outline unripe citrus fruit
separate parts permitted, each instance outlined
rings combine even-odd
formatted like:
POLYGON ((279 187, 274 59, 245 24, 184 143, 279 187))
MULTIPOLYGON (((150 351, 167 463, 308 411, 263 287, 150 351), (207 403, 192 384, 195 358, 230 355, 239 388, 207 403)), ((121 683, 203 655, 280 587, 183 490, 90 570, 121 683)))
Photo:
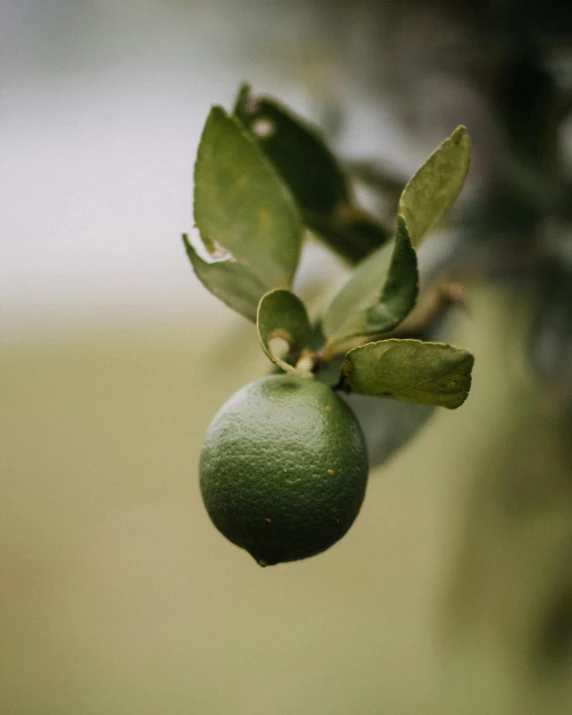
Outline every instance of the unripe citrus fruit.
POLYGON ((305 558, 326 550, 347 532, 359 512, 365 493, 368 471, 367 451, 361 427, 350 408, 330 388, 314 380, 283 375, 265 377, 247 385, 232 396, 219 411, 208 428, 200 458, 200 486, 206 508, 215 526, 232 542, 245 549, 263 566, 305 558))

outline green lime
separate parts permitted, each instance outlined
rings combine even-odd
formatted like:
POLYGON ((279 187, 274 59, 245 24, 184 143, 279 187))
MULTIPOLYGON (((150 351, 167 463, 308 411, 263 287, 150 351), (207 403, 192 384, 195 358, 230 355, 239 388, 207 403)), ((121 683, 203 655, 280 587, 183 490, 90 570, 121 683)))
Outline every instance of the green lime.
POLYGON ((365 440, 360 426, 350 407, 328 387, 318 381, 282 375, 265 377, 247 385, 232 396, 219 411, 208 428, 200 457, 200 486, 206 508, 215 526, 232 542, 245 549, 263 566, 306 558, 328 549, 348 531, 358 514, 365 494, 368 471, 368 461, 365 440))

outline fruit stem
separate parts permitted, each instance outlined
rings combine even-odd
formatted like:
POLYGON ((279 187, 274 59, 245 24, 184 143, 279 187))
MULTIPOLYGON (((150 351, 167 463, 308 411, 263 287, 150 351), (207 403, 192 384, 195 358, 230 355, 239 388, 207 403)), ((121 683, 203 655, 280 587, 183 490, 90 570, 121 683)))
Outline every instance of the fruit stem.
POLYGON ((305 378, 314 378, 314 371, 316 359, 315 354, 305 349, 304 349, 294 368, 299 375, 299 376, 305 378))

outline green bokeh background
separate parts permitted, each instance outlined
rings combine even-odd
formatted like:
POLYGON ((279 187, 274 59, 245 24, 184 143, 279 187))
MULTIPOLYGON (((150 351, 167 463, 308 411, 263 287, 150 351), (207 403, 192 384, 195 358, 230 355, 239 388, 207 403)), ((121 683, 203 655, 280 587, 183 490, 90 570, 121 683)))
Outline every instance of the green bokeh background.
POLYGON ((554 670, 537 660, 535 646, 543 625, 547 593, 568 568, 572 525, 570 504, 560 496, 538 501, 535 494, 550 479, 555 485, 569 477, 564 447, 542 421, 526 387, 526 374, 516 355, 506 355, 505 336, 515 328, 506 291, 475 291, 472 317, 459 320, 455 337, 478 354, 472 395, 460 412, 440 411, 419 436, 386 467, 373 473, 362 513, 347 537, 321 557, 264 570, 215 531, 202 507, 197 480, 197 460, 204 430, 217 408, 231 392, 267 368, 250 327, 239 339, 234 318, 210 304, 218 327, 232 336, 229 344, 201 319, 136 328, 115 324, 96 334, 88 328, 26 339, 3 350, 1 369, 3 402, 2 511, 0 538, 2 545, 2 703, 6 713, 327 713, 360 712, 567 713, 572 692, 569 669, 554 670), (532 495, 528 501, 515 491, 525 473, 532 495))

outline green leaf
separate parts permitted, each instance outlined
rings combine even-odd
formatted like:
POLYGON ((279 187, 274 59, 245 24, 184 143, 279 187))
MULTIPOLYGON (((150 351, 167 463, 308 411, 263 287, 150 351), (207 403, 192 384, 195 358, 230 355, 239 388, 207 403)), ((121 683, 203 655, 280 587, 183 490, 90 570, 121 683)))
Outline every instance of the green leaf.
POLYGON ((264 157, 257 144, 235 119, 230 117, 219 107, 214 107, 207 120, 200 143, 195 166, 194 215, 203 243, 211 254, 221 253, 231 256, 225 267, 203 269, 200 278, 215 295, 226 294, 225 302, 234 307, 244 302, 240 292, 246 283, 250 303, 255 286, 263 286, 265 292, 275 287, 289 287, 298 262, 301 244, 302 228, 297 208, 288 191, 273 168, 264 157), (225 276, 231 276, 228 286, 224 287, 225 276))
POLYGON ((244 85, 240 89, 233 112, 252 135, 289 188, 297 202, 307 226, 347 260, 356 263, 388 239, 387 231, 378 221, 354 204, 347 177, 334 156, 329 150, 318 130, 292 113, 275 101, 266 97, 253 97, 248 86, 244 85))
POLYGON ((190 241, 188 236, 184 234, 183 239, 187 254, 198 278, 209 291, 227 305, 241 314, 252 322, 256 321, 258 303, 267 289, 246 267, 239 263, 229 254, 224 254, 219 258, 207 261, 201 258, 190 241))
POLYGON ((457 408, 464 402, 469 392, 474 359, 471 353, 444 343, 433 343, 410 340, 390 339, 364 345, 349 351, 342 367, 342 386, 354 393, 394 399, 403 401, 457 408))
POLYGON ((265 97, 253 97, 247 86, 243 86, 240 91, 233 112, 253 135, 266 155, 277 169, 290 188, 299 205, 307 212, 319 214, 330 214, 338 205, 350 202, 350 191, 345 175, 332 154, 327 147, 318 130, 294 115, 277 102, 265 97))
POLYGON ((296 360, 303 348, 308 346, 312 339, 313 331, 304 304, 296 295, 286 289, 276 289, 263 296, 258 307, 257 324, 260 341, 263 349, 267 356, 279 367, 290 374, 299 375, 300 371, 287 362, 275 353, 272 348, 272 339, 279 338, 288 342, 290 355, 296 360))
POLYGON ((425 234, 431 229, 456 199, 464 183, 470 165, 470 143, 466 128, 460 125, 431 155, 405 186, 400 198, 398 211, 404 218, 407 224, 413 246, 417 247, 425 234))
POLYGON ((392 254, 392 245, 385 245, 374 252, 357 267, 349 279, 334 298, 323 317, 322 324, 324 335, 328 338, 332 337, 343 328, 344 324, 353 315, 374 302, 381 290, 391 262, 392 254))
POLYGON ((415 303, 418 293, 418 274, 416 253, 411 244, 406 224, 403 218, 399 216, 396 236, 392 251, 390 246, 381 247, 357 268, 354 274, 334 299, 323 318, 323 328, 330 345, 340 344, 354 337, 378 335, 392 329, 408 315, 415 303))

